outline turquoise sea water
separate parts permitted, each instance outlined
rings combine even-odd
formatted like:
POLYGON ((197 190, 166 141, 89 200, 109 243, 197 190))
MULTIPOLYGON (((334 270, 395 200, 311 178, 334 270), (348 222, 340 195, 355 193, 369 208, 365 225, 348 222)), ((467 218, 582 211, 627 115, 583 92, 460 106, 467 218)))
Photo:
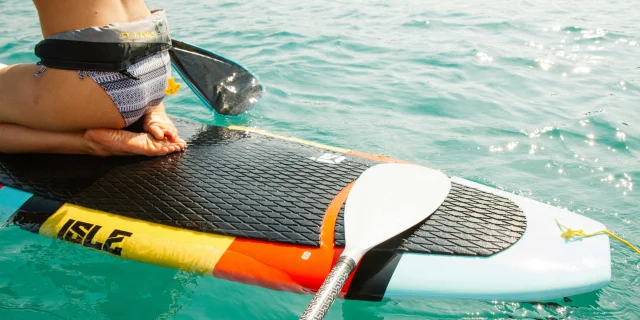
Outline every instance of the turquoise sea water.
MULTIPOLYGON (((217 125, 239 124, 340 147, 404 159, 571 210, 603 222, 612 231, 640 246, 639 195, 635 184, 640 178, 640 29, 637 23, 638 9, 635 1, 460 1, 274 1, 210 1, 178 0, 146 2, 152 8, 167 8, 174 37, 212 50, 239 62, 256 74, 267 90, 256 110, 236 118, 219 117, 208 111, 188 89, 168 99, 169 113, 217 125)), ((312 297, 279 292, 119 259, 6 226, 0 228, 0 319, 297 319, 312 297)), ((505 318, 528 319, 640 319, 640 257, 618 242, 612 242, 612 283, 601 290, 571 298, 571 302, 552 304, 446 300, 369 302, 337 301, 327 319, 492 319, 505 318)), ((41 38, 36 12, 29 0, 0 0, 0 61, 5 63, 36 62, 33 47, 41 38)))

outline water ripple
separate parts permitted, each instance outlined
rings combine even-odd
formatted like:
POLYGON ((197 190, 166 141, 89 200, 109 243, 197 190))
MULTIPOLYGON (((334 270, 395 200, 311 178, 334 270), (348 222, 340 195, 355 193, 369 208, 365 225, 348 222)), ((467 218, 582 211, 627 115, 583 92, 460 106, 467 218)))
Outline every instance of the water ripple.
MULTIPOLYGON (((167 9, 173 37, 213 50, 243 64, 256 74, 265 87, 265 96, 254 111, 239 117, 220 117, 210 112, 186 89, 167 100, 168 112, 204 122, 221 125, 239 124, 364 152, 384 154, 433 167, 510 192, 572 210, 603 222, 609 230, 640 246, 639 196, 637 183, 640 179, 640 118, 637 105, 640 100, 639 68, 640 40, 635 1, 546 2, 494 0, 478 4, 469 0, 435 1, 410 0, 394 2, 336 0, 325 2, 283 0, 237 1, 154 0, 150 5, 167 9)), ((262 289, 111 258, 8 228, 0 228, 0 314, 4 317, 118 318, 124 309, 140 318, 200 318, 211 315, 226 318, 297 318, 311 297, 262 289)), ((504 301, 387 301, 379 303, 338 301, 327 318, 389 319, 434 318, 598 319, 603 318, 631 319, 640 313, 636 297, 640 295, 640 260, 623 245, 612 240, 613 282, 601 290, 559 301, 520 303, 504 301)), ((33 47, 41 35, 31 1, 4 0, 0 9, 0 23, 0 60, 5 63, 34 62, 33 47)))

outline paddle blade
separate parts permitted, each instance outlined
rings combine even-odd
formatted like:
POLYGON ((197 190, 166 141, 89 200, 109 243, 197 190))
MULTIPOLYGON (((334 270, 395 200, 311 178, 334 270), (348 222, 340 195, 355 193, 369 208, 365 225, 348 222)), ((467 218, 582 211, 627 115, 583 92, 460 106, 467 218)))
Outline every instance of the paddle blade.
POLYGON ((181 76, 204 103, 219 113, 225 115, 237 115, 252 109, 262 95, 262 87, 254 76, 240 65, 223 57, 198 47, 176 40, 172 40, 173 47, 170 51, 171 60, 173 65, 181 76))
POLYGON ((430 216, 443 203, 451 188, 451 183, 449 178, 441 172, 421 166, 409 164, 380 164, 367 169, 358 179, 351 190, 346 201, 344 217, 346 248, 344 254, 358 260, 364 252, 416 225, 430 216))

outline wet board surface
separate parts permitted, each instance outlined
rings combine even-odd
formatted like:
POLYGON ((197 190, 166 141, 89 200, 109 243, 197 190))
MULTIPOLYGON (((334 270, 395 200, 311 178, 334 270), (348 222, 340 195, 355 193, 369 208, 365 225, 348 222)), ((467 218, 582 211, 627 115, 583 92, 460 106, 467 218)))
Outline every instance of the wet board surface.
MULTIPOLYGON (((0 155, 0 220, 29 231, 120 257, 268 288, 309 294, 318 289, 344 247, 343 209, 350 188, 361 173, 377 163, 402 161, 280 136, 250 128, 209 126, 175 117, 180 134, 188 143, 187 152, 160 157, 121 157, 103 158, 61 155, 0 155)), ((452 189, 438 210, 421 224, 371 250, 363 258, 341 292, 341 298, 366 300, 432 298, 461 298, 520 301, 551 299, 592 291, 607 285, 611 276, 609 240, 606 236, 573 241, 562 240, 556 219, 589 232, 606 228, 601 223, 571 212, 457 177, 451 177, 452 189)))
MULTIPOLYGON (((320 231, 325 213, 334 197, 365 170, 378 162, 373 160, 267 136, 214 126, 205 126, 176 118, 176 123, 188 144, 187 152, 156 158, 136 157, 102 158, 62 155, 0 155, 0 183, 47 198, 136 219, 196 231, 274 242, 319 247, 320 231)), ((526 227, 526 221, 521 209, 508 199, 454 183, 453 189, 439 210, 421 225, 375 249, 408 252, 487 256, 508 248, 520 238, 526 227)), ((342 206, 335 231, 335 246, 344 247, 342 206)))

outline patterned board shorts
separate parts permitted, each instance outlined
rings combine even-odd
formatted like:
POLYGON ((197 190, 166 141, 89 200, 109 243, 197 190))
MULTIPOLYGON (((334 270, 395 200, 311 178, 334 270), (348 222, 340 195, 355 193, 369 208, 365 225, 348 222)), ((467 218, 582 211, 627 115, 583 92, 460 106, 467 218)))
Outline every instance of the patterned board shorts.
POLYGON ((170 56, 166 51, 149 57, 134 64, 127 68, 128 72, 140 80, 136 80, 121 73, 115 72, 87 71, 82 73, 88 76, 100 85, 111 98, 123 117, 127 126, 135 122, 147 112, 161 103, 165 95, 168 80, 171 76, 171 67, 170 56))

